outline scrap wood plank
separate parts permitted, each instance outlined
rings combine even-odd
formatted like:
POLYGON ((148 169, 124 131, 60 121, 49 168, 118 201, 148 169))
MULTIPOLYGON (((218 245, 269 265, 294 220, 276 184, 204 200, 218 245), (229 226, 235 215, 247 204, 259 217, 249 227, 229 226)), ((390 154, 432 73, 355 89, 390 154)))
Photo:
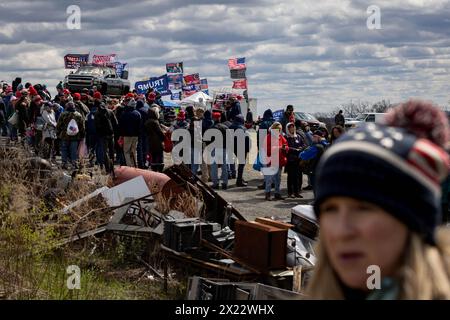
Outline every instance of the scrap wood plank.
POLYGON ((107 229, 105 224, 95 229, 83 232, 83 233, 76 234, 68 238, 66 238, 60 241, 56 246, 61 246, 75 241, 80 240, 87 237, 92 236, 105 232, 107 229))
POLYGON ((249 269, 247 272, 239 270, 246 270, 244 269, 236 269, 232 267, 225 267, 225 266, 202 260, 195 258, 185 253, 177 252, 161 244, 162 252, 166 254, 170 258, 178 260, 185 263, 189 263, 205 269, 211 270, 215 272, 222 272, 226 273, 230 276, 235 277, 240 277, 257 278, 260 274, 256 274, 249 269))
POLYGON ((233 260, 240 264, 246 268, 252 271, 257 274, 258 274, 262 273, 258 270, 250 266, 246 263, 239 259, 235 257, 231 254, 223 249, 203 239, 201 239, 201 244, 208 248, 216 251, 228 258, 233 260))
POLYGON ((302 291, 302 266, 300 265, 296 266, 295 265, 293 271, 294 273, 293 282, 293 286, 292 291, 301 293, 300 292, 302 291))
POLYGON ((106 227, 107 230, 114 231, 133 232, 140 232, 153 233, 155 229, 154 228, 139 226, 134 225, 130 225, 115 223, 109 223, 106 227))

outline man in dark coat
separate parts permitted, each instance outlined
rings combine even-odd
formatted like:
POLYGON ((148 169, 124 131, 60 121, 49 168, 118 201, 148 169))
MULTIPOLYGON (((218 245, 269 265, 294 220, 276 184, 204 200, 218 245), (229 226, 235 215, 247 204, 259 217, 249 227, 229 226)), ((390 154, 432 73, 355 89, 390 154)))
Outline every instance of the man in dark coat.
POLYGON ((336 114, 335 119, 335 125, 339 125, 343 127, 344 129, 345 127, 345 119, 343 115, 343 110, 340 110, 338 114, 336 114))
POLYGON ((99 149, 99 159, 97 159, 101 167, 105 167, 106 172, 112 172, 114 160, 114 132, 117 131, 118 123, 116 118, 113 112, 106 108, 105 104, 100 102, 99 100, 94 103, 96 109, 95 118, 95 129, 97 137, 97 141, 99 149))
MULTIPOLYGON (((234 120, 229 128, 234 131, 235 135, 234 140, 234 153, 239 162, 237 175, 236 186, 241 187, 247 186, 249 184, 243 178, 243 173, 247 156, 250 150, 250 138, 246 129, 244 125, 244 117, 240 114, 234 118, 234 120), (238 157, 242 156, 238 154, 239 147, 243 142, 238 137, 237 131, 241 129, 245 137, 244 146, 244 154, 245 158, 241 159, 238 157)), ((234 163, 230 164, 231 170, 233 173, 233 167, 235 167, 234 163)))
POLYGON ((123 146, 126 165, 130 167, 136 167, 137 165, 136 157, 138 137, 139 137, 141 128, 141 117, 140 113, 136 109, 136 103, 134 99, 130 99, 128 103, 123 112, 119 120, 119 125, 120 133, 124 138, 124 146, 123 146))
POLYGON ((151 168, 153 171, 162 172, 164 168, 164 150, 163 145, 165 136, 163 131, 159 122, 159 114, 156 108, 150 108, 148 112, 148 119, 144 124, 146 134, 148 138, 148 147, 150 151, 151 159, 151 168))

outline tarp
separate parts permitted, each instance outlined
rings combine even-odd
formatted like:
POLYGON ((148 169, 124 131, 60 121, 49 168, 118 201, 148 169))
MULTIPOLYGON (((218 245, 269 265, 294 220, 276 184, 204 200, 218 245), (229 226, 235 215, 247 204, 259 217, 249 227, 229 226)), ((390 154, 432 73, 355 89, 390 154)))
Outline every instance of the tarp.
POLYGON ((172 102, 173 101, 162 100, 163 103, 165 107, 177 107, 180 106, 176 103, 172 102))
POLYGON ((213 100, 213 98, 203 92, 196 92, 196 93, 180 101, 181 105, 182 104, 199 103, 200 98, 202 98, 204 102, 213 100))

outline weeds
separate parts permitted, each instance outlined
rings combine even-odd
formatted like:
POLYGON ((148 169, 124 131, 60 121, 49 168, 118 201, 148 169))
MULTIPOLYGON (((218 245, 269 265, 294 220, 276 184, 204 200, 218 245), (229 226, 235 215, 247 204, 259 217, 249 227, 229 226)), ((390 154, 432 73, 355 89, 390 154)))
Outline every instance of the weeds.
POLYGON ((169 281, 170 296, 162 291, 162 283, 135 257, 142 257, 157 269, 161 267, 161 258, 158 248, 158 242, 153 239, 138 237, 125 237, 113 234, 107 234, 101 237, 90 237, 61 247, 57 245, 61 239, 69 237, 75 233, 94 229, 99 225, 107 222, 111 213, 104 209, 108 207, 101 197, 92 199, 63 215, 59 210, 65 205, 77 200, 109 182, 108 177, 94 172, 92 177, 85 172, 77 175, 73 183, 65 190, 57 190, 49 196, 45 193, 55 188, 57 174, 49 175, 47 172, 29 168, 28 159, 32 156, 22 149, 0 147, 0 299, 161 299, 180 298, 185 288, 177 281, 169 281), (79 290, 69 290, 66 284, 69 275, 66 268, 70 265, 78 265, 81 271, 81 285, 79 290))

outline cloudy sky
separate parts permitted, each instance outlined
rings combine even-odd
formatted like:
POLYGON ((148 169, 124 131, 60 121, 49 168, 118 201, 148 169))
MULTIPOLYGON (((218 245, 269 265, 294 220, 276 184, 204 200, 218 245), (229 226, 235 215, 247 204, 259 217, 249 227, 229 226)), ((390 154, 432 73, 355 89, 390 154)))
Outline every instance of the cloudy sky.
POLYGON ((298 109, 311 112, 328 111, 352 100, 375 102, 384 98, 396 102, 412 97, 430 99, 443 106, 448 106, 450 58, 450 0, 351 0, 160 0, 138 1, 111 0, 107 1, 40 1, 0 0, 0 80, 10 81, 17 76, 33 83, 42 82, 53 88, 69 71, 64 69, 63 56, 68 53, 117 54, 120 61, 128 62, 131 82, 165 73, 165 63, 183 61, 186 73, 200 72, 201 77, 207 77, 211 89, 231 88, 227 59, 233 57, 247 57, 249 95, 258 99, 259 110, 269 107, 277 109, 291 103, 298 109), (68 16, 66 10, 69 5, 78 5, 81 10, 81 30, 68 30, 66 23, 68 16), (381 29, 370 30, 367 26, 367 8, 371 5, 379 6, 381 15, 381 29))

